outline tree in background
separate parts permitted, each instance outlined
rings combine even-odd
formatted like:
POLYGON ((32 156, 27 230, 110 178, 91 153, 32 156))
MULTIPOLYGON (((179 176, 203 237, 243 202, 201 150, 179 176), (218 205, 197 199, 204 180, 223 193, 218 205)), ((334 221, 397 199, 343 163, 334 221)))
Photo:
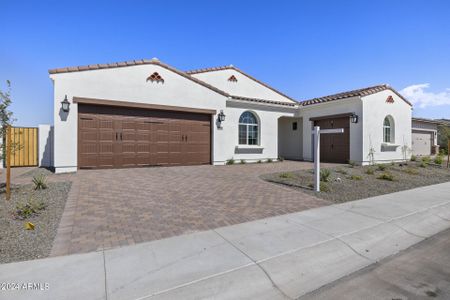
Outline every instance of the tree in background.
POLYGON ((440 149, 443 150, 445 150, 445 154, 447 154, 449 150, 448 147, 448 143, 450 140, 450 123, 447 124, 449 125, 440 125, 438 128, 438 144, 440 145, 440 149))

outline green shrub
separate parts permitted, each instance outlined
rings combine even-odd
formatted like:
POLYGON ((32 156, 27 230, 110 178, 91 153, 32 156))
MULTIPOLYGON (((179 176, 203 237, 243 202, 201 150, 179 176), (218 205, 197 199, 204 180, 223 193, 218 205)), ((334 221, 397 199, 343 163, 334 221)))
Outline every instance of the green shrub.
POLYGON ((270 158, 268 159, 267 160, 268 163, 272 163, 274 161, 270 158))
POLYGON ((44 174, 40 174, 38 175, 33 177, 32 181, 34 185, 34 189, 37 190, 45 189, 48 187, 47 184, 47 178, 44 174))
POLYGON ((412 155, 410 160, 412 161, 416 161, 417 159, 418 158, 414 155, 412 155))
POLYGON ((391 174, 387 172, 384 173, 377 177, 377 179, 385 180, 390 181, 394 181, 394 176, 391 174))
POLYGON ((387 167, 387 166, 383 164, 379 164, 377 167, 379 171, 385 171, 387 167))
POLYGON ((419 166, 423 168, 426 168, 427 166, 427 164, 426 163, 422 161, 419 166))
POLYGON ((409 167, 405 170, 403 171, 406 173, 412 175, 418 175, 419 173, 420 172, 416 169, 411 167, 409 167))
POLYGON ((431 162, 431 158, 429 156, 425 156, 421 158, 421 161, 427 164, 429 164, 431 162))
POLYGON ((336 170, 336 172, 344 175, 347 175, 349 173, 345 170, 340 168, 336 170))
POLYGON ((352 180, 362 180, 362 177, 358 175, 351 175, 349 178, 352 180))
POLYGON ((329 192, 330 190, 330 189, 327 183, 324 182, 320 182, 320 191, 323 192, 329 192))
POLYGON ((372 167, 368 167, 366 171, 366 174, 370 175, 374 175, 375 171, 372 167))
POLYGON ((258 165, 259 164, 263 162, 260 160, 257 161, 258 165))
POLYGON ((441 155, 437 155, 434 160, 434 163, 440 165, 442 165, 443 161, 443 157, 441 155))
POLYGON ((42 209, 43 211, 46 207, 45 203, 41 201, 37 202, 30 199, 28 202, 24 203, 20 203, 16 205, 16 211, 14 212, 14 216, 18 219, 24 220, 25 219, 32 216, 39 214, 42 209))
POLYGON ((329 180, 330 174, 331 176, 331 171, 328 169, 322 169, 320 172, 320 181, 324 182, 328 182, 329 180))
POLYGON ((356 162, 352 160, 349 160, 348 162, 349 166, 353 168, 354 167, 356 166, 356 162))
POLYGON ((232 158, 226 161, 227 166, 228 165, 233 165, 235 162, 236 161, 232 158))
POLYGON ((280 156, 279 155, 278 160, 282 162, 283 160, 284 162, 284 157, 280 156))
POLYGON ((243 159, 241 159, 240 162, 242 164, 246 164, 246 161, 243 159))
POLYGON ((282 173, 278 176, 281 178, 290 179, 288 178, 292 178, 295 176, 291 173, 282 173))

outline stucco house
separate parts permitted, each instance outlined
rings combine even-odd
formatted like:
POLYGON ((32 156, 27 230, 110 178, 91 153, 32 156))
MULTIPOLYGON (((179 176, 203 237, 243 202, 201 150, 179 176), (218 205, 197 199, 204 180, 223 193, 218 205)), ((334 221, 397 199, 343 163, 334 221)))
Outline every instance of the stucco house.
POLYGON ((181 71, 156 59, 53 69, 49 71, 54 87, 54 145, 53 164, 57 173, 75 171, 80 168, 109 168, 208 164, 223 165, 229 160, 253 162, 282 158, 300 160, 313 160, 313 125, 323 128, 344 128, 344 133, 321 135, 321 160, 331 162, 346 162, 350 160, 360 164, 368 164, 372 159, 378 162, 387 162, 401 160, 411 155, 411 104, 390 86, 380 85, 333 95, 301 101, 297 101, 233 66, 229 66, 188 71, 181 71))

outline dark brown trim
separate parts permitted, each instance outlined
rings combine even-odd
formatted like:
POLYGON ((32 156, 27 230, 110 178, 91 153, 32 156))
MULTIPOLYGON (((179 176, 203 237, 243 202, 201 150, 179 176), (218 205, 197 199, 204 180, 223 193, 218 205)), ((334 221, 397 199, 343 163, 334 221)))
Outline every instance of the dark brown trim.
POLYGON ((313 121, 328 119, 331 118, 338 118, 349 117, 354 114, 352 113, 342 113, 344 114, 327 115, 325 116, 313 117, 308 120, 313 121))
POLYGON ((216 115, 216 110, 202 109, 184 107, 163 105, 153 104, 140 103, 136 102, 131 102, 115 100, 111 100, 92 98, 73 97, 73 102, 76 103, 98 105, 114 106, 123 107, 138 108, 160 110, 172 111, 187 112, 196 113, 216 115))
POLYGON ((417 122, 428 123, 438 125, 448 125, 448 124, 442 121, 437 121, 429 119, 419 118, 412 117, 412 121, 417 122))

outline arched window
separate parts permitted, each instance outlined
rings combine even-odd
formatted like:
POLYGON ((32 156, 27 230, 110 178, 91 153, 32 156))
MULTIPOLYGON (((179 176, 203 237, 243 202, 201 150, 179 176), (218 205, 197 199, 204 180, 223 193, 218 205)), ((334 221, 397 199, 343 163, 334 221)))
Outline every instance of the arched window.
POLYGON ((383 127, 383 142, 388 143, 394 143, 395 141, 394 136, 394 122, 392 117, 390 116, 386 116, 384 120, 383 127))
POLYGON ((259 126, 257 117, 251 112, 247 111, 242 113, 239 119, 239 145, 259 145, 259 126))

